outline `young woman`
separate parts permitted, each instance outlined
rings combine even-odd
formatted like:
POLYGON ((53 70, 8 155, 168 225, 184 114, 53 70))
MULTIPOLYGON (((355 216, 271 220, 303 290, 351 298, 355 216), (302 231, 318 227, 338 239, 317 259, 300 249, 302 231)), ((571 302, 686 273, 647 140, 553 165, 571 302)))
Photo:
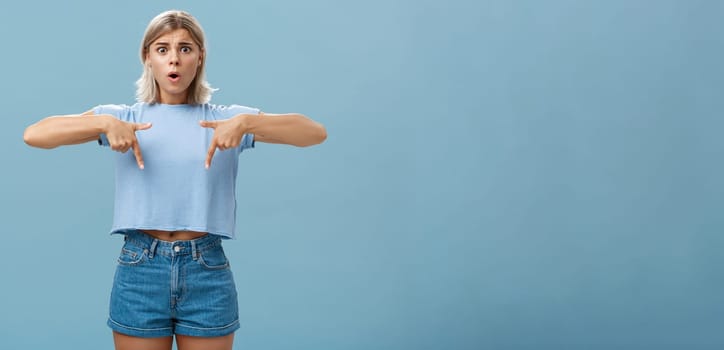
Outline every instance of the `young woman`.
POLYGON ((322 143, 326 138, 326 130, 322 125, 300 114, 266 114, 257 109, 238 105, 221 106, 208 103, 212 91, 204 76, 206 52, 203 30, 194 17, 184 11, 167 11, 156 16, 148 25, 141 46, 142 76, 137 82, 137 103, 133 105, 101 105, 81 114, 48 117, 28 127, 24 135, 25 142, 31 146, 46 148, 96 141, 116 151, 116 187, 114 220, 111 232, 126 236, 114 278, 108 324, 113 331, 116 350, 171 349, 174 335, 179 350, 212 349, 232 349, 233 333, 239 326, 235 284, 221 245, 222 239, 234 237, 236 200, 235 187, 239 155, 259 142, 307 146, 322 143))

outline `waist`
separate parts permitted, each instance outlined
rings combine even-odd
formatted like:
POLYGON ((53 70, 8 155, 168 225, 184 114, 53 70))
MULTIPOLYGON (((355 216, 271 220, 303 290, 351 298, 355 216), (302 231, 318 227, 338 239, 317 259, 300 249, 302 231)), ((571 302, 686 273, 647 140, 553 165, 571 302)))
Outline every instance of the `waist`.
POLYGON ((171 256, 191 254, 195 256, 199 253, 210 249, 214 249, 222 244, 222 240, 220 236, 211 234, 207 234, 199 238, 188 240, 164 241, 147 234, 141 230, 128 230, 124 232, 124 239, 127 244, 131 244, 146 249, 152 256, 156 254, 171 256))
POLYGON ((138 231, 140 231, 152 237, 162 241, 166 241, 170 242, 182 240, 191 240, 200 238, 209 234, 207 232, 187 231, 169 231, 157 230, 143 229, 138 231))

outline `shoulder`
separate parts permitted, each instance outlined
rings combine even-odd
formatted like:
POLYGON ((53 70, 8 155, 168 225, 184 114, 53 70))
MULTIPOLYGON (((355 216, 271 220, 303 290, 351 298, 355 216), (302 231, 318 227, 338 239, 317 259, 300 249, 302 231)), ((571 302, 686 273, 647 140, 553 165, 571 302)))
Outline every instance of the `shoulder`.
POLYGON ((212 113, 216 114, 221 119, 227 119, 239 114, 259 114, 260 110, 256 108, 237 104, 225 105, 207 104, 208 108, 212 113))
POLYGON ((131 119, 133 115, 137 114, 140 110, 144 107, 145 103, 141 103, 139 102, 132 105, 120 104, 104 104, 98 105, 92 108, 93 113, 97 115, 104 114, 112 115, 120 119, 131 119))

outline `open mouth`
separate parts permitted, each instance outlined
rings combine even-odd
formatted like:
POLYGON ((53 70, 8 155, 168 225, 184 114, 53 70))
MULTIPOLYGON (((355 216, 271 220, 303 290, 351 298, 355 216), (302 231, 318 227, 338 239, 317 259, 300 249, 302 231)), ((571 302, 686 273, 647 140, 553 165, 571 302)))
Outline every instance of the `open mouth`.
POLYGON ((168 77, 173 81, 177 81, 180 77, 181 76, 177 73, 172 73, 168 74, 168 77))

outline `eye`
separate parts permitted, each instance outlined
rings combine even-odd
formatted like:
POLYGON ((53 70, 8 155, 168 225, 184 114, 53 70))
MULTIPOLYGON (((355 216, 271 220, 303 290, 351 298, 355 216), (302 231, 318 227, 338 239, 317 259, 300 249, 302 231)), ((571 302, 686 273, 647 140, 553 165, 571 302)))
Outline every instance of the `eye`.
POLYGON ((167 48, 165 47, 158 47, 157 50, 157 52, 161 54, 165 54, 167 52, 167 48))
POLYGON ((185 46, 181 47, 181 52, 184 53, 190 53, 192 50, 193 49, 189 46, 185 46))

